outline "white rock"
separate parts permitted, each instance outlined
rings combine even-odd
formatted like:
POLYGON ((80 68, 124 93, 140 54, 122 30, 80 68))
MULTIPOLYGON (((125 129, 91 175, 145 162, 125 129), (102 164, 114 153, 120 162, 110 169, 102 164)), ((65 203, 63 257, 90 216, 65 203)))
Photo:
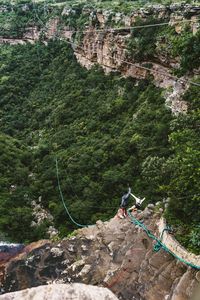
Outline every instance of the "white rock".
POLYGON ((69 261, 71 260, 67 259, 63 261, 62 264, 63 265, 67 265, 71 262, 69 261))
POLYGON ((67 249, 69 252, 74 252, 74 246, 71 244, 70 244, 67 249))
POLYGON ((85 263, 85 261, 84 260, 80 260, 75 262, 69 267, 73 270, 73 272, 79 267, 83 266, 85 263))
POLYGON ((91 265, 86 264, 83 268, 78 275, 79 276, 81 277, 89 273, 91 269, 91 265))
POLYGON ((50 252, 52 253, 53 257, 58 257, 62 255, 63 254, 63 250, 62 250, 58 248, 55 247, 51 249, 50 252))
POLYGON ((81 248, 83 251, 87 251, 88 250, 86 246, 87 245, 82 245, 81 248))
POLYGON ((154 209, 155 205, 154 207, 154 204, 149 204, 148 203, 147 208, 152 209, 154 209))
POLYGON ((54 283, 48 285, 36 287, 16 292, 5 294, 0 296, 0 300, 38 300, 44 299, 53 300, 69 300, 73 299, 80 300, 89 300, 93 299, 98 300, 116 300, 118 299, 111 291, 106 288, 98 287, 95 286, 76 283, 72 284, 58 284, 54 283))

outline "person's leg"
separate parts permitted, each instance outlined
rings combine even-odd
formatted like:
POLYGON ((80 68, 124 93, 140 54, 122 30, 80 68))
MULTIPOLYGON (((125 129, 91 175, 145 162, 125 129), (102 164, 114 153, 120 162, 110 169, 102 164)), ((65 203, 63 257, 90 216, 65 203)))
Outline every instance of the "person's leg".
POLYGON ((124 208, 124 214, 123 212, 124 217, 127 217, 127 208, 124 208))
POLYGON ((118 217, 121 219, 125 218, 124 217, 124 212, 123 207, 120 207, 118 211, 118 217))
POLYGON ((126 208, 122 207, 122 215, 124 218, 125 209, 126 208))

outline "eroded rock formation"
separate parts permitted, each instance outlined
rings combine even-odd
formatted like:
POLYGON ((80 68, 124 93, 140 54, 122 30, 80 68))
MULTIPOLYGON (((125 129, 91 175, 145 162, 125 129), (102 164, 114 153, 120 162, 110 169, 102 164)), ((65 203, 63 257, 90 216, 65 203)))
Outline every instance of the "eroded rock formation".
MULTIPOLYGON (((180 65, 180 57, 170 57, 167 49, 171 46, 165 44, 161 39, 157 46, 155 56, 157 58, 150 61, 135 62, 130 56, 127 47, 127 43, 130 38, 130 30, 125 30, 121 29, 116 31, 109 30, 109 27, 125 27, 134 26, 138 18, 144 21, 148 18, 154 18, 157 23, 169 22, 170 26, 174 27, 177 34, 181 33, 186 24, 190 27, 192 33, 195 35, 199 27, 200 6, 187 4, 173 4, 168 6, 158 5, 151 6, 134 10, 127 15, 123 13, 110 10, 104 10, 83 8, 82 13, 89 23, 84 32, 81 33, 81 38, 77 37, 80 33, 74 33, 80 28, 74 28, 63 24, 57 16, 51 19, 39 29, 35 26, 27 28, 22 39, 16 39, 0 37, 0 43, 8 43, 12 44, 32 42, 41 38, 46 42, 51 38, 58 38, 66 40, 73 43, 73 48, 78 61, 89 70, 94 64, 99 64, 104 68, 105 72, 118 71, 126 77, 130 76, 139 79, 147 78, 150 74, 154 79, 155 85, 169 90, 164 95, 166 98, 166 103, 171 109, 173 114, 186 113, 188 107, 186 102, 182 100, 182 95, 189 86, 186 82, 191 78, 187 77, 178 78, 172 74, 172 69, 177 69, 180 65)), ((75 10, 64 7, 61 15, 70 18, 76 18, 76 12, 75 10)), ((1 8, 4 12, 5 7, 1 8)), ((199 74, 199 69, 196 73, 199 74)))
MULTIPOLYGON (((132 224, 129 218, 125 219, 120 219, 116 217, 107 222, 98 221, 96 225, 81 229, 76 231, 76 235, 70 238, 64 239, 58 243, 53 243, 49 241, 44 242, 28 252, 9 262, 6 267, 6 274, 2 286, 5 292, 11 292, 36 286, 54 283, 72 283, 76 282, 107 287, 120 299, 127 300, 137 299, 144 300, 189 300, 195 288, 200 280, 199 272, 186 266, 178 261, 172 256, 164 251, 154 252, 152 239, 149 238, 143 230, 132 224), (188 288, 184 288, 186 284, 188 288)), ((148 228, 159 236, 157 224, 160 218, 159 213, 153 213, 153 208, 148 207, 142 213, 136 213, 137 218, 142 219, 148 228)))

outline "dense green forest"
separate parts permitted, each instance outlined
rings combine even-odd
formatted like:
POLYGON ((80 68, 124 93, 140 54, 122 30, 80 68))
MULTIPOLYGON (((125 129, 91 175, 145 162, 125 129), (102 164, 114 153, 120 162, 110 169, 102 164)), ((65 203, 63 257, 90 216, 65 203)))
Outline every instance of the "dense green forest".
MULTIPOLYGON (((78 64, 70 46, 63 41, 54 39, 45 46, 42 42, 16 46, 1 45, 0 50, 0 96, 0 149, 1 153, 0 162, 1 177, 0 182, 0 231, 4 233, 9 240, 20 242, 27 242, 46 237, 47 222, 37 228, 31 228, 32 215, 31 202, 42 196, 42 205, 51 212, 61 237, 65 236, 75 228, 68 218, 60 200, 56 175, 55 159, 58 159, 61 185, 66 204, 75 220, 83 224, 93 224, 97 219, 106 220, 113 216, 118 208, 122 194, 127 188, 127 183, 131 186, 134 194, 146 198, 144 206, 170 197, 169 206, 165 214, 169 222, 175 227, 177 236, 182 243, 197 254, 199 250, 200 228, 200 189, 199 185, 200 171, 199 120, 200 113, 199 108, 200 90, 199 86, 191 85, 183 97, 190 104, 187 115, 172 116, 170 109, 166 107, 162 89, 155 86, 150 78, 138 81, 132 78, 124 78, 116 72, 106 76, 101 68, 95 67, 88 71, 78 64)), ((181 51, 181 72, 185 73, 198 66, 199 33, 194 37, 188 32, 185 40, 180 40, 170 51, 181 51)), ((139 51, 149 43, 152 54, 155 35, 158 36, 159 32, 154 35, 146 35, 138 31, 144 39, 135 46, 139 51)), ((169 33, 166 38, 171 38, 169 33)))
POLYGON ((172 117, 170 110, 165 107, 161 89, 155 87, 150 79, 137 82, 133 79, 125 79, 114 73, 106 76, 101 69, 94 68, 90 71, 85 70, 76 61, 69 45, 59 41, 52 41, 46 47, 42 44, 9 46, 5 45, 1 47, 2 62, 1 67, 1 120, 0 125, 2 133, 1 140, 1 169, 2 173, 1 192, 1 215, 0 228, 11 238, 18 241, 36 239, 44 234, 45 226, 35 232, 29 229, 31 217, 30 201, 42 195, 42 202, 51 212, 62 237, 73 229, 60 202, 56 179, 55 158, 58 157, 63 194, 71 213, 80 223, 92 223, 99 219, 105 220, 115 213, 120 201, 121 196, 128 182, 136 195, 145 196, 148 202, 156 202, 169 195, 171 200, 167 215, 171 222, 184 225, 195 246, 199 220, 199 143, 198 110, 199 88, 194 86, 184 96, 190 103, 190 110, 187 116, 172 117), (17 187, 12 191, 12 184, 17 187))

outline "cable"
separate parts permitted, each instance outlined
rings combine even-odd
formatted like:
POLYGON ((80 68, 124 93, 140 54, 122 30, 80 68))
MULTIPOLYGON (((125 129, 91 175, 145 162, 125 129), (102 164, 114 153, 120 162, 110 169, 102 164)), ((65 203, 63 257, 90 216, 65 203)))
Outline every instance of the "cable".
MULTIPOLYGON (((186 23, 194 23, 200 20, 200 19, 196 19, 198 20, 185 20, 175 21, 171 24, 170 22, 157 23, 151 24, 138 25, 134 26, 117 27, 113 27, 98 29, 94 28, 91 30, 71 30, 67 30, 74 33, 81 33, 100 32, 110 32, 127 30, 140 29, 144 28, 157 27, 164 26, 168 25, 171 26, 175 24, 186 23)), ((37 14, 37 18, 43 26, 44 27, 46 28, 46 26, 43 21, 39 18, 38 14, 37 14)), ((46 1, 44 1, 44 5, 43 8, 46 5, 46 1)), ((32 0, 32 1, 35 6, 35 0, 32 0)), ((36 8, 36 13, 37 13, 37 9, 36 8)))
MULTIPOLYGON (((126 64, 131 65, 137 68, 143 69, 144 70, 149 71, 152 73, 156 73, 181 82, 189 83, 193 85, 198 86, 200 87, 200 84, 189 80, 183 79, 184 78, 181 79, 176 76, 162 72, 163 71, 154 70, 150 68, 139 65, 136 63, 132 63, 125 60, 119 59, 117 60, 120 61, 126 64)), ((89 32, 101 32, 111 30, 123 30, 127 29, 127 30, 150 27, 162 26, 166 25, 170 25, 169 21, 164 23, 158 23, 154 24, 140 25, 136 26, 128 27, 101 29, 96 29, 93 31, 83 31, 85 30, 72 31, 73 33, 80 32, 84 33, 89 32)), ((39 17, 36 10, 35 4, 35 0, 31 0, 33 1, 33 3, 35 14, 37 18, 45 29, 49 29, 39 17)), ((78 47, 85 52, 85 50, 77 44, 76 44, 72 42, 66 41, 67 43, 75 46, 78 47)), ((182 22, 195 22, 192 20, 181 20, 183 21, 178 21, 174 22, 174 24, 182 22)), ((117 70, 116 68, 104 65, 105 64, 100 64, 111 69, 113 69, 117 70)), ((111 56, 106 56, 108 57, 112 59, 114 58, 111 56)))
POLYGON ((69 217, 72 222, 79 227, 87 227, 92 225, 85 225, 77 223, 72 217, 65 203, 63 195, 60 184, 59 173, 58 166, 58 162, 57 158, 55 159, 56 163, 56 171, 57 179, 58 187, 60 195, 61 200, 65 209, 65 210, 69 217))
MULTIPOLYGON (((150 71, 154 73, 157 73, 167 77, 172 78, 178 81, 193 84, 191 85, 199 86, 200 88, 200 84, 193 82, 189 80, 183 79, 181 79, 173 75, 164 73, 164 72, 159 71, 155 70, 152 69, 147 67, 139 66, 138 65, 124 60, 119 60, 125 63, 133 66, 138 67, 145 70, 150 71)), ((113 57, 108 56, 111 58, 113 57)))
MULTIPOLYGON (((128 30, 137 29, 153 27, 157 27, 162 26, 171 25, 170 22, 165 22, 163 23, 159 23, 139 25, 126 27, 122 27, 116 28, 117 27, 111 28, 96 29, 92 30, 68 30, 71 31, 74 33, 79 33, 102 32, 110 32, 119 31, 128 30)), ((173 22, 173 24, 186 23, 194 22, 194 20, 179 20, 181 21, 177 21, 173 22)), ((196 19, 199 21, 200 19, 196 19)))

